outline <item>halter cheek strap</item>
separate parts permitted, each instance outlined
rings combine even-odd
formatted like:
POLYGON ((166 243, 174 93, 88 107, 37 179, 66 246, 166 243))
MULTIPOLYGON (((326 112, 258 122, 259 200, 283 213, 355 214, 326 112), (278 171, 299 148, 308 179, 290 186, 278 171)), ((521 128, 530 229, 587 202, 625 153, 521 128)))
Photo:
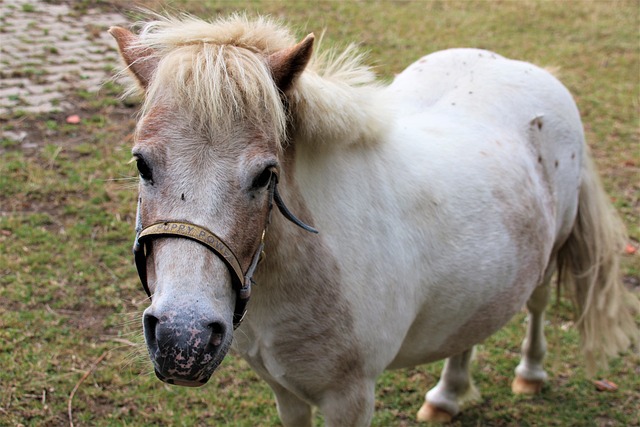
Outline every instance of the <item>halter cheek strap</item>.
POLYGON ((137 236, 133 251, 137 270, 144 289, 149 296, 151 296, 147 281, 145 244, 154 238, 167 237, 181 237, 198 242, 216 254, 226 265, 231 275, 232 285, 237 294, 236 306, 234 312, 234 328, 240 324, 246 312, 246 306, 251 294, 252 276, 260 258, 263 247, 262 240, 254 256, 247 273, 243 276, 241 265, 233 252, 224 241, 212 232, 205 228, 191 223, 170 221, 164 221, 155 223, 141 230, 137 236))

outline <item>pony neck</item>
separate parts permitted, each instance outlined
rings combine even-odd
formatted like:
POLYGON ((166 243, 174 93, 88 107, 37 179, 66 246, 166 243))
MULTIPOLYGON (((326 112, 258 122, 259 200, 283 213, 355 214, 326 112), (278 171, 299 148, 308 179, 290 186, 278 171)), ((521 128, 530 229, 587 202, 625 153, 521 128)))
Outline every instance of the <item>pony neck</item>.
MULTIPOLYGON (((288 208, 302 221, 312 226, 316 226, 314 215, 305 204, 302 183, 295 178, 304 174, 303 165, 296 164, 296 152, 322 156, 325 150, 338 150, 357 145, 364 149, 368 146, 374 146, 384 140, 393 122, 393 110, 386 91, 384 87, 369 80, 368 70, 353 70, 354 75, 345 78, 344 72, 329 76, 320 74, 313 70, 303 72, 288 97, 291 122, 289 129, 290 142, 283 147, 282 161, 283 171, 279 185, 279 191, 288 208), (359 80, 355 77, 357 73, 361 73, 359 80)), ((307 287, 326 286, 327 281, 334 281, 339 268, 325 242, 322 228, 317 236, 296 226, 277 212, 274 211, 266 238, 265 247, 266 259, 257 271, 258 287, 269 288, 269 292, 285 291, 283 297, 302 283, 307 287)))
MULTIPOLYGON (((322 251, 322 231, 318 234, 311 233, 294 224, 274 208, 265 238, 265 258, 257 272, 259 276, 258 284, 262 286, 263 276, 267 276, 265 286, 269 286, 270 282, 282 283, 282 278, 295 276, 295 272, 301 269, 309 270, 322 267, 318 251, 322 251), (302 258, 308 263, 313 260, 309 265, 303 267, 297 264, 302 258)), ((278 190, 288 209, 304 223, 314 226, 315 222, 314 215, 307 207, 296 179, 295 153, 297 148, 294 144, 289 144, 284 151, 282 161, 283 168, 278 185, 278 190)), ((322 257, 326 259, 326 254, 322 257)))

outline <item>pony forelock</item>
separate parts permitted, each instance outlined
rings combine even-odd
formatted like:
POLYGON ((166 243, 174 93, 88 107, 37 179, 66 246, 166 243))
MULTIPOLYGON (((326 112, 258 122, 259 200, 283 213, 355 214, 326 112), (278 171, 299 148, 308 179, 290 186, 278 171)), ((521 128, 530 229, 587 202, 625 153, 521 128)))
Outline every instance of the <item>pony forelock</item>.
MULTIPOLYGON (((155 20, 138 24, 140 29, 137 47, 150 48, 158 64, 146 92, 141 114, 146 113, 157 100, 166 101, 189 112, 198 125, 213 131, 229 129, 240 121, 255 121, 258 126, 271 126, 280 144, 286 141, 289 118, 282 102, 282 94, 275 85, 266 58, 271 54, 294 45, 297 40, 288 28, 268 17, 249 18, 241 14, 234 15, 207 22, 189 15, 171 16, 154 15, 155 20)), ((353 44, 340 53, 330 50, 315 54, 295 87, 290 99, 296 129, 307 139, 310 134, 318 134, 319 139, 340 139, 349 134, 360 141, 361 136, 353 134, 353 129, 367 129, 371 126, 358 126, 358 121, 374 119, 380 114, 374 106, 363 105, 363 101, 369 103, 378 91, 374 75, 369 67, 363 65, 363 56, 353 44)), ((375 125, 372 134, 380 131, 375 125)))

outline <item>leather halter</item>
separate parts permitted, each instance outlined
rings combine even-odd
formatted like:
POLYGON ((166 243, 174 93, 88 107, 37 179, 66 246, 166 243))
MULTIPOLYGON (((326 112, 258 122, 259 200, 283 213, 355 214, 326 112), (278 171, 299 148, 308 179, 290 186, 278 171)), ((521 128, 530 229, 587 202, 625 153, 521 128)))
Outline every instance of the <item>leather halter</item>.
MULTIPOLYGON (((252 277, 263 253, 266 230, 266 226, 262 233, 261 241, 246 272, 243 272, 241 265, 235 254, 223 240, 210 230, 192 223, 179 221, 162 221, 143 227, 141 219, 141 198, 139 198, 136 225, 136 237, 134 242, 133 251, 136 266, 143 288, 148 296, 152 297, 147 280, 147 255, 145 249, 148 243, 155 238, 164 237, 175 237, 184 238, 198 242, 210 250, 224 262, 230 272, 232 285, 236 293, 236 301, 233 318, 234 330, 238 327, 246 314, 247 306, 251 293, 251 288, 254 283, 252 277)), ((274 202, 285 218, 307 231, 318 234, 317 230, 301 221, 291 213, 284 203, 277 189, 277 174, 273 173, 269 188, 269 209, 267 226, 270 220, 271 210, 274 202)))

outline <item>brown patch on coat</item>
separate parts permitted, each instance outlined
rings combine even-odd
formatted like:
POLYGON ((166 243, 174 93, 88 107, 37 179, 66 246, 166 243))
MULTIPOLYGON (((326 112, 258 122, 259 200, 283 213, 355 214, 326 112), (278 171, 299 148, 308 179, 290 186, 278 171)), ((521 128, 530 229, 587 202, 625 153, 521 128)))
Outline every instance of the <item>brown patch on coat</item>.
POLYGON ((139 120, 135 135, 136 144, 154 147, 165 142, 161 136, 171 124, 168 119, 171 115, 171 109, 167 106, 159 105, 155 105, 139 120))
MULTIPOLYGON (((240 196, 237 203, 233 204, 230 208, 234 216, 228 238, 228 244, 234 251, 244 271, 248 269, 261 242, 262 232, 268 228, 268 221, 275 213, 275 204, 269 212, 268 188, 263 189, 260 194, 265 197, 265 202, 258 211, 249 212, 243 204, 249 200, 242 200, 247 190, 241 183, 236 183, 235 192, 240 196)), ((276 159, 278 154, 278 145, 275 132, 269 132, 267 123, 260 128, 252 125, 250 129, 245 130, 248 135, 245 139, 248 145, 240 147, 243 157, 253 159, 276 159)), ((235 203, 231 199, 229 203, 235 203)))
MULTIPOLYGON (((254 305, 285 307, 277 327, 282 332, 271 348, 278 360, 285 361, 288 367, 295 366, 291 371, 295 377, 296 369, 305 370, 299 374, 305 379, 297 392, 317 405, 327 389, 343 390, 345 384, 361 384, 364 377, 362 354, 352 330, 354 322, 350 309, 350 304, 342 293, 341 274, 339 264, 323 241, 321 229, 319 235, 308 233, 290 222, 274 209, 265 247, 266 257, 258 272, 268 271, 273 281, 259 284, 254 293, 254 305)), ((281 164, 280 192, 289 209, 302 220, 313 225, 312 215, 307 208, 293 178, 295 167, 295 144, 289 144, 283 154, 281 164)), ((249 308, 248 319, 252 315, 249 308)))
MULTIPOLYGON (((279 324, 283 332, 273 344, 273 350, 279 360, 286 361, 289 367, 296 366, 304 370, 303 377, 314 380, 311 384, 307 379, 303 392, 310 401, 318 402, 328 389, 342 389, 346 383, 358 384, 364 379, 363 357, 352 332, 353 320, 348 302, 342 295, 339 267, 325 246, 320 242, 298 238, 293 245, 291 234, 286 237, 287 244, 294 248, 295 259, 288 257, 285 265, 280 268, 280 279, 277 285, 281 290, 278 295, 286 295, 283 300, 274 303, 290 308, 279 324)), ((284 257, 275 250, 268 250, 267 259, 282 263, 284 257)), ((274 268, 271 264, 264 268, 274 268)), ((271 292, 268 288, 263 292, 271 292)))
POLYGON ((519 263, 514 282, 505 284, 503 289, 488 303, 478 308, 464 325, 444 343, 440 350, 440 357, 447 357, 465 350, 472 344, 481 342, 508 322, 510 318, 522 308, 536 287, 543 282, 553 243, 553 227, 545 218, 549 217, 545 205, 546 194, 541 197, 530 191, 517 191, 523 188, 534 188, 534 183, 528 174, 521 174, 523 182, 514 184, 510 192, 499 187, 493 189, 494 198, 503 218, 502 222, 512 241, 512 246, 516 252, 515 258, 519 263))

